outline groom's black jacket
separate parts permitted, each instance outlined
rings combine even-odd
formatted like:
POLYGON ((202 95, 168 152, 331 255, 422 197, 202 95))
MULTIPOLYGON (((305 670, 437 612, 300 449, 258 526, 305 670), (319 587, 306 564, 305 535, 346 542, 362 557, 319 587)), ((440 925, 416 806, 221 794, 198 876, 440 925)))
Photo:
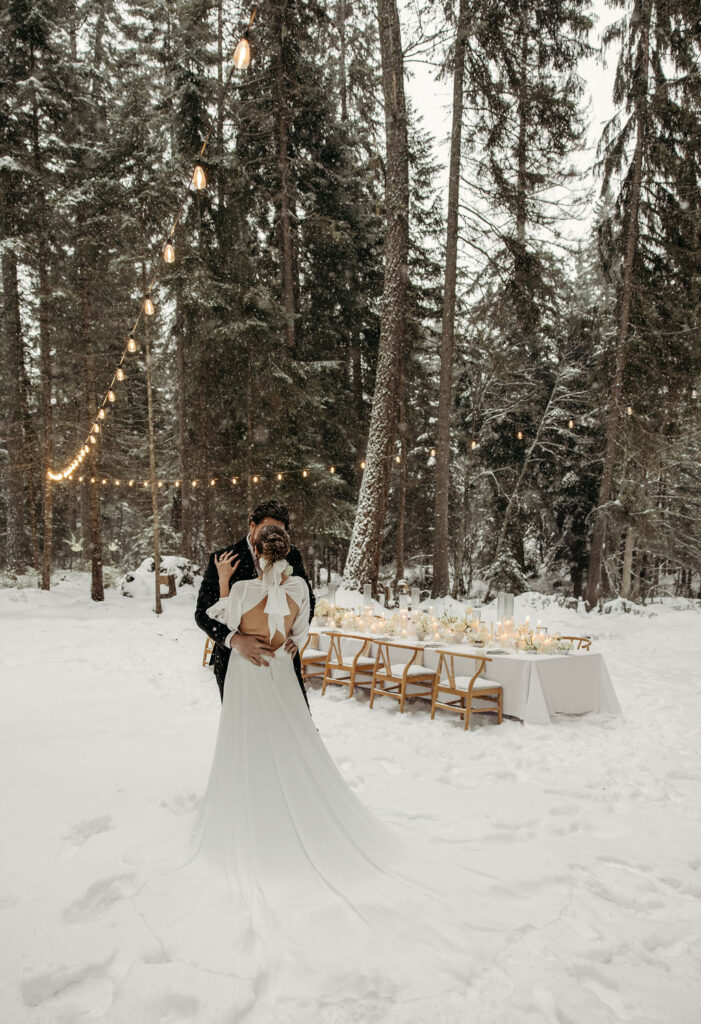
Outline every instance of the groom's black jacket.
MULTIPOLYGON (((214 558, 231 550, 240 561, 238 566, 230 581, 230 586, 239 581, 258 578, 246 536, 234 545, 218 550, 211 555, 199 591, 195 613, 195 620, 198 625, 215 642, 214 651, 209 664, 213 663, 215 675, 222 699, 225 677, 231 651, 224 643, 231 630, 227 625, 210 617, 206 612, 220 597, 219 579, 214 558)), ((314 614, 315 599, 311 584, 304 569, 300 552, 292 546, 286 557, 293 570, 293 574, 302 577, 307 584, 310 594, 310 621, 314 614)), ((309 706, 301 672, 301 661, 298 653, 293 660, 294 666, 307 706, 309 706)))

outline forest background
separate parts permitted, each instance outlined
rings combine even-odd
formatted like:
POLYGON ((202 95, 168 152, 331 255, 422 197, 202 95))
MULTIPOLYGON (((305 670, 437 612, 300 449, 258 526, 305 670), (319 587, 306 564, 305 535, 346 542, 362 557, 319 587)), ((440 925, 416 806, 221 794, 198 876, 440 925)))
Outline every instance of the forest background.
POLYGON ((251 30, 251 68, 236 74, 219 107, 232 53, 252 8, 223 0, 8 0, 0 16, 0 216, 2 275, 0 430, 0 565, 13 579, 30 569, 49 588, 52 568, 88 568, 94 600, 101 600, 105 566, 129 569, 153 551, 154 490, 163 551, 201 563, 210 551, 242 535, 255 502, 273 496, 289 502, 294 536, 312 572, 341 571, 351 586, 406 578, 437 595, 542 588, 585 596, 592 607, 611 594, 643 600, 668 591, 695 596, 701 584, 700 423, 697 398, 701 267, 701 40, 697 6, 689 0, 626 0, 605 11, 612 116, 600 132, 586 99, 599 41, 591 3, 580 0, 265 1, 251 30), (114 373, 209 126, 206 190, 190 190, 173 238, 176 260, 160 269, 153 317, 142 317, 120 381, 114 373), (80 467, 56 482, 48 475, 69 466, 96 423, 101 428, 80 467), (147 355, 152 381, 153 452, 148 443, 147 355), (426 76, 437 75, 435 117, 425 96, 426 76), (419 70, 425 95, 412 105, 411 69, 419 70))

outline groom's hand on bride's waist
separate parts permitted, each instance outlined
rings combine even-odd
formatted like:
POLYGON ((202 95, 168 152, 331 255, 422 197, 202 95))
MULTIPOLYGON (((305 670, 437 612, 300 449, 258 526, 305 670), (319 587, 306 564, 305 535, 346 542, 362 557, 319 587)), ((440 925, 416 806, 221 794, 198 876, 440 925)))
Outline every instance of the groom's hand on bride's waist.
POLYGON ((230 644, 231 648, 235 650, 242 656, 255 665, 262 666, 267 666, 269 663, 265 656, 269 655, 272 656, 275 649, 268 643, 256 636, 238 633, 231 637, 230 644))

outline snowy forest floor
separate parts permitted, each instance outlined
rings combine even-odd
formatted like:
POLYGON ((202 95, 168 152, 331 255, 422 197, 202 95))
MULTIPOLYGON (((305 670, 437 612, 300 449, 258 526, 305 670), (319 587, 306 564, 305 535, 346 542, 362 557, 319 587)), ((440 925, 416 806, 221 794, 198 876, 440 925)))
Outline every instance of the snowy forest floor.
MULTIPOLYGON (((701 1001, 701 679, 699 611, 657 608, 644 615, 586 616, 554 607, 541 612, 549 628, 590 633, 604 654, 625 716, 619 719, 561 718, 548 727, 481 721, 466 735, 454 714, 430 719, 426 707, 415 702, 402 717, 394 703, 380 701, 371 712, 364 693, 349 701, 340 688, 324 696, 310 687, 311 713, 349 785, 374 812, 409 832, 430 834, 449 868, 479 850, 509 863, 511 885, 537 893, 548 923, 509 934, 500 959, 480 969, 453 1002, 455 1017, 476 1024, 698 1024, 701 1001)), ((132 967, 123 956, 127 915, 114 917, 130 895, 130 872, 122 851, 147 841, 179 816, 190 814, 206 784, 218 724, 219 696, 210 670, 201 666, 203 636, 193 621, 194 592, 186 587, 157 620, 146 598, 127 599, 110 590, 101 606, 89 601, 87 577, 75 574, 50 591, 0 589, 2 840, 0 855, 0 1020, 5 1024, 75 1024, 114 1020, 115 993, 132 967)), ((159 992, 145 998, 134 1023, 334 1024, 353 1021, 400 1024, 446 1021, 445 1011, 427 1006, 298 1006, 279 995, 274 1012, 252 1000, 241 1015, 215 1010, 211 977, 184 968, 159 992)))

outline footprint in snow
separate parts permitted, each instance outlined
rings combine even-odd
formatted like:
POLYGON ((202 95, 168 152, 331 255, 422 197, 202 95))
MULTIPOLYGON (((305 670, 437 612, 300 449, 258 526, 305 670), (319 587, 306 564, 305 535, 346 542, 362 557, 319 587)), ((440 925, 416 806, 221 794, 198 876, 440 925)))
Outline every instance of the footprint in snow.
POLYGON ((83 845, 93 837, 97 835, 111 830, 113 826, 112 817, 108 815, 98 817, 85 819, 73 825, 69 832, 65 837, 65 841, 75 847, 79 847, 83 845))
POLYGON ((68 923, 78 923, 93 920, 101 917, 117 902, 126 898, 132 894, 135 885, 133 876, 128 874, 121 874, 97 881, 90 886, 84 895, 64 909, 62 919, 68 923))
POLYGON ((24 981, 21 986, 22 999, 27 1007, 35 1007, 66 992, 90 982, 94 979, 103 977, 106 969, 111 961, 111 957, 103 963, 88 964, 78 968, 70 969, 63 967, 53 971, 37 975, 24 981))

